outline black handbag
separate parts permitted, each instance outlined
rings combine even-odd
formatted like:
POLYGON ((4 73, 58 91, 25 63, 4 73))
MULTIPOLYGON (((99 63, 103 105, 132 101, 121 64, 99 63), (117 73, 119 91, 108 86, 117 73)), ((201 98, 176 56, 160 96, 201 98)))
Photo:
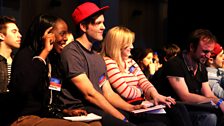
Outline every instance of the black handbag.
POLYGON ((66 115, 63 113, 63 108, 64 110, 63 104, 60 102, 59 97, 59 93, 61 92, 55 92, 51 90, 51 98, 52 102, 49 103, 47 107, 48 111, 46 116, 50 118, 62 118, 66 115))
POLYGON ((49 104, 48 106, 48 110, 47 117, 54 118, 63 118, 64 116, 63 110, 62 107, 57 104, 53 103, 54 104, 49 104))

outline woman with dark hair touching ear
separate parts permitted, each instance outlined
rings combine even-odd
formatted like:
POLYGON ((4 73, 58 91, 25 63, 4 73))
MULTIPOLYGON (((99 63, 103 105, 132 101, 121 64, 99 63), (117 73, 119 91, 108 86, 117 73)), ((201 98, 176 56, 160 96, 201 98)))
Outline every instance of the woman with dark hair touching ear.
MULTIPOLYGON (((38 15, 33 21, 27 32, 25 40, 18 51, 13 62, 12 69, 12 76, 11 81, 9 86, 10 92, 12 96, 13 101, 16 102, 16 107, 13 108, 15 111, 10 115, 12 119, 11 126, 54 126, 58 125, 63 126, 71 126, 75 125, 84 126, 89 126, 89 124, 84 122, 74 122, 50 116, 49 105, 52 99, 50 80, 52 80, 51 76, 51 72, 50 63, 48 56, 53 49, 58 50, 64 49, 62 45, 66 43, 67 38, 66 34, 68 29, 67 25, 64 20, 60 18, 48 15, 38 15)), ((100 122, 96 122, 94 126, 101 126, 100 122)))

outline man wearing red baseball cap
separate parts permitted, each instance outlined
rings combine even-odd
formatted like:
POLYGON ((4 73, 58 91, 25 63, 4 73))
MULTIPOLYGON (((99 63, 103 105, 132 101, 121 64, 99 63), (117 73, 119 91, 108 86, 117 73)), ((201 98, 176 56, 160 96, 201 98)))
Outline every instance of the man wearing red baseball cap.
POLYGON ((141 105, 137 105, 135 106, 127 103, 118 95, 113 91, 107 79, 107 75, 106 66, 104 61, 102 57, 96 52, 92 48, 94 42, 98 42, 103 40, 103 33, 105 29, 104 22, 104 17, 103 12, 109 8, 109 6, 107 6, 100 8, 93 3, 89 2, 85 2, 77 7, 72 14, 72 16, 76 29, 75 37, 75 41, 66 46, 63 50, 61 54, 62 60, 62 65, 64 68, 66 77, 69 83, 63 83, 64 87, 62 100, 64 104, 70 108, 74 108, 80 105, 84 104, 87 112, 91 113, 92 112, 102 116, 102 125, 110 126, 118 126, 135 125, 128 122, 124 114, 123 114, 114 107, 120 108, 127 111, 138 109, 144 107, 141 105))
POLYGON ((216 96, 220 98, 224 98, 224 70, 222 68, 224 64, 224 57, 222 45, 221 47, 220 44, 216 43, 212 53, 206 64, 207 66, 206 68, 208 72, 208 79, 209 85, 212 90, 216 96))

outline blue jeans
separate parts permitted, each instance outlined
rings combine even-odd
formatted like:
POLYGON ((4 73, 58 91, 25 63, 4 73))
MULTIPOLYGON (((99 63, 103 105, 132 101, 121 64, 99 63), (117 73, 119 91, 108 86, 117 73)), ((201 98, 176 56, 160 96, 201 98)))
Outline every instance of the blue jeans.
POLYGON ((190 111, 189 114, 190 112, 191 121, 192 119, 193 126, 216 126, 217 122, 217 117, 215 113, 206 112, 198 111, 190 111))

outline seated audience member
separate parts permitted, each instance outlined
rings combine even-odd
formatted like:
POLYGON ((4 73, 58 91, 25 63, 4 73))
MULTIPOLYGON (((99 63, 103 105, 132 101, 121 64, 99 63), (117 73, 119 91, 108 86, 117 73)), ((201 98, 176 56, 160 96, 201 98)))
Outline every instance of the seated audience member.
MULTIPOLYGON (((53 48, 51 52, 49 53, 48 58, 49 63, 48 65, 49 70, 48 75, 50 78, 50 84, 49 88, 51 88, 50 93, 51 91, 51 99, 49 104, 50 110, 49 114, 48 115, 49 117, 53 117, 62 118, 62 116, 68 115, 73 116, 86 115, 87 113, 84 109, 84 107, 83 106, 79 108, 75 109, 65 109, 59 99, 61 91, 61 87, 60 86, 56 86, 54 85, 58 80, 59 82, 60 83, 56 83, 61 85, 63 84, 64 76, 64 72, 62 68, 60 54, 65 46, 74 41, 74 38, 72 33, 67 31, 67 25, 62 19, 60 22, 60 20, 55 23, 54 28, 51 32, 54 33, 55 37, 55 41, 53 44, 53 48)), ((93 123, 89 123, 90 125, 95 126, 100 125, 100 123, 99 122, 95 122, 93 123)))
POLYGON ((13 17, 5 16, 0 16, 0 125, 4 125, 5 124, 1 124, 5 121, 2 116, 3 116, 8 113, 7 109, 7 105, 5 104, 8 99, 7 97, 9 91, 7 87, 10 81, 11 73, 11 66, 13 58, 14 57, 13 50, 19 48, 21 43, 21 37, 22 37, 17 26, 16 21, 13 17))
MULTIPOLYGON (((159 91, 161 94, 174 97, 178 100, 185 102, 186 104, 203 103, 210 103, 211 101, 224 112, 224 102, 222 102, 222 99, 217 98, 211 90, 209 86, 207 73, 204 63, 209 59, 214 47, 216 39, 214 35, 208 30, 204 29, 197 29, 191 33, 189 37, 187 50, 184 50, 180 55, 176 56, 168 61, 164 66, 163 73, 164 71, 164 76, 155 81, 157 86, 163 89, 159 91)), ((189 109, 190 114, 194 125, 203 126, 216 126, 217 122, 217 115, 209 108, 213 108, 212 105, 208 105, 208 109, 203 109, 202 106, 197 108, 196 110, 193 108, 189 109)))
POLYGON ((157 63, 152 62, 154 61, 153 54, 153 50, 149 48, 145 49, 145 50, 138 48, 135 49, 135 48, 131 50, 132 57, 136 62, 139 66, 140 68, 148 79, 151 78, 158 69, 157 63))
POLYGON ((160 67, 161 69, 162 65, 160 62, 159 55, 157 51, 154 51, 153 54, 153 62, 155 65, 155 73, 160 67))
POLYGON ((22 35, 21 35, 17 26, 16 21, 14 18, 7 16, 0 16, 0 70, 0 93, 4 93, 8 92, 7 86, 10 80, 10 78, 11 66, 13 58, 13 54, 12 53, 13 49, 17 49, 20 47, 21 39, 22 35))
POLYGON ((160 61, 163 65, 160 69, 156 71, 154 75, 150 78, 150 80, 154 85, 158 91, 158 92, 162 91, 160 89, 164 87, 160 87, 158 84, 157 86, 157 81, 158 83, 159 79, 164 77, 165 75, 164 70, 163 72, 164 66, 168 60, 172 59, 173 58, 178 55, 181 51, 179 47, 177 46, 179 45, 174 44, 170 43, 172 44, 168 44, 164 46, 163 47, 160 53, 159 52, 160 61))
POLYGON ((180 47, 178 45, 172 43, 165 45, 162 49, 162 51, 160 56, 161 58, 159 59, 164 60, 160 62, 164 63, 168 61, 168 60, 178 55, 181 51, 180 47))
POLYGON ((223 71, 224 69, 224 64, 222 67, 223 71))
POLYGON ((206 68, 208 72, 208 79, 209 85, 211 89, 217 97, 222 98, 224 98, 224 69, 223 71, 222 67, 224 64, 224 59, 223 48, 219 45, 221 44, 216 43, 212 53, 206 64, 207 66, 206 68))
MULTIPOLYGON (((160 95, 154 87, 147 79, 136 62, 132 59, 128 57, 131 56, 131 49, 133 49, 133 45, 135 34, 126 27, 117 26, 110 29, 106 35, 103 42, 101 55, 103 55, 106 64, 109 81, 114 90, 126 101, 132 104, 146 100, 153 100, 155 105, 161 104, 165 104, 169 107, 174 106, 170 109, 166 109, 169 116, 171 120, 171 125, 177 125, 175 126, 186 125, 191 125, 191 121, 186 109, 182 109, 176 108, 175 101, 173 98, 160 95), (176 111, 172 111, 175 108, 176 111), (171 115, 171 110, 173 113, 171 115)), ((136 121, 139 119, 139 122, 149 121, 149 116, 153 121, 153 113, 152 115, 145 113, 147 115, 143 118, 135 118, 133 119, 136 121)), ((156 118, 159 118, 158 114, 156 118)))
POLYGON ((116 108, 122 109, 129 112, 133 110, 145 107, 141 105, 132 105, 127 103, 116 94, 112 89, 107 79, 107 75, 105 63, 103 59, 97 52, 93 50, 93 43, 96 42, 102 41, 103 37, 103 31, 105 30, 104 21, 104 11, 110 7, 107 6, 100 8, 93 3, 89 2, 85 2, 77 7, 72 14, 73 20, 75 24, 76 30, 75 37, 76 35, 75 41, 67 45, 62 51, 61 56, 61 60, 63 68, 65 72, 66 80, 69 83, 63 83, 62 94, 60 98, 63 103, 67 109, 76 108, 85 105, 85 109, 90 113, 91 112, 95 113, 98 115, 102 116, 101 124, 105 126, 131 126, 135 124, 128 122, 128 116, 125 112, 123 113, 116 108), (113 99, 110 98, 113 97, 113 99))
MULTIPOLYGON (((51 70, 50 64, 48 59, 48 55, 51 51, 54 45, 55 50, 60 52, 63 48, 63 46, 66 42, 67 38, 66 36, 67 32, 67 25, 62 19, 53 16, 45 15, 40 15, 35 18, 29 28, 27 32, 26 37, 15 57, 12 66, 12 72, 11 81, 9 85, 10 93, 12 97, 12 102, 16 107, 11 105, 13 110, 11 114, 7 118, 11 118, 11 126, 33 126, 31 125, 40 126, 53 126, 57 125, 66 126, 88 126, 89 124, 84 122, 74 122, 62 119, 57 118, 50 115, 51 111, 49 107, 51 104, 53 98, 52 91, 50 88, 49 82, 51 75, 55 77, 51 70)), ((90 124, 92 124, 97 126, 101 126, 100 122, 94 122, 90 124)), ((65 110, 65 113, 72 115, 76 113, 74 112, 72 113, 65 110)), ((81 110, 83 114, 86 113, 81 110)))

